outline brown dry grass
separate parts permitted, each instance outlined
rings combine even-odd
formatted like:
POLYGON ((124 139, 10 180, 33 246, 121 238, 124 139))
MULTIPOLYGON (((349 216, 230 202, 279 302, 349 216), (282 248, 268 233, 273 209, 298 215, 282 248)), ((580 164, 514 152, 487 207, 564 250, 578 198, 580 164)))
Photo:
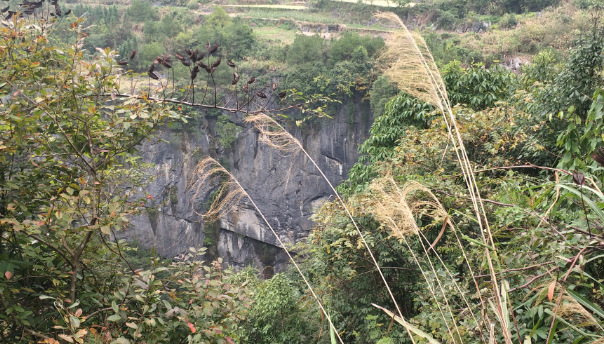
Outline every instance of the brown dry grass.
POLYGON ((209 209, 202 214, 194 210, 195 213, 203 217, 205 222, 211 222, 218 219, 224 214, 228 213, 238 206, 240 202, 246 195, 226 170, 213 159, 210 157, 205 157, 196 166, 194 172, 195 176, 193 184, 189 186, 193 191, 193 197, 194 199, 201 195, 208 194, 213 190, 215 190, 212 194, 212 199, 209 205, 209 209))
POLYGON ((397 85, 399 89, 415 97, 440 108, 442 106, 440 97, 434 85, 435 82, 443 91, 445 89, 444 84, 437 67, 423 38, 416 32, 410 32, 398 17, 393 13, 377 13, 376 17, 382 19, 390 20, 400 25, 401 29, 395 32, 386 39, 386 48, 379 58, 381 63, 388 66, 384 73, 387 76, 397 85))
POLYGON ((316 301, 321 310, 326 317, 340 343, 344 344, 330 317, 324 308, 321 301, 317 295, 287 248, 275 231, 264 215, 249 195, 233 175, 211 157, 205 156, 197 165, 195 169, 195 177, 189 188, 193 190, 193 199, 203 195, 214 189, 213 200, 210 204, 209 209, 204 215, 200 214, 204 219, 209 220, 218 219, 220 215, 231 211, 239 205, 243 198, 247 198, 263 221, 275 237, 280 246, 285 252, 298 272, 316 301))
MULTIPOLYGON (((381 57, 390 64, 386 73, 403 91, 435 106, 439 109, 447 126, 448 136, 455 152, 474 207, 475 214, 481 233, 485 256, 489 269, 493 294, 495 299, 494 308, 501 325, 499 329, 503 334, 506 344, 511 344, 511 333, 506 325, 507 317, 507 305, 502 301, 506 298, 500 292, 497 274, 491 255, 491 249, 495 251, 495 245, 485 209, 480 196, 480 192, 473 173, 473 168, 468 157, 455 115, 452 110, 444 83, 432 56, 424 41, 415 33, 410 32, 399 17, 393 13, 378 13, 377 18, 390 20, 401 27, 400 31, 394 34, 388 42, 386 50, 381 57), (412 70, 407 66, 412 66, 412 70)), ((486 304, 483 300, 480 305, 486 310, 486 304)), ((446 307, 450 309, 445 297, 446 307)), ((485 331, 492 332, 492 327, 485 331)), ((491 322, 487 317, 487 324, 491 322)), ((457 330, 455 321, 453 324, 457 330)), ((437 302, 440 310, 441 305, 437 302)))
MULTIPOLYGON (((424 245, 426 238, 421 231, 416 221, 417 218, 431 218, 435 222, 443 222, 443 231, 447 228, 454 233, 455 238, 470 271, 472 276, 474 275, 466 253, 453 224, 447 212, 438 199, 428 188, 417 182, 413 181, 407 182, 401 189, 390 175, 375 180, 370 184, 368 194, 373 196, 365 208, 386 228, 391 232, 393 236, 405 243, 413 259, 420 270, 428 286, 430 292, 448 329, 450 338, 455 341, 454 329, 461 341, 461 336, 456 322, 449 324, 445 312, 450 314, 452 319, 454 319, 453 311, 449 304, 448 296, 440 279, 436 279, 436 282, 431 282, 430 273, 421 266, 426 264, 431 272, 436 275, 436 271, 431 256, 436 256, 436 260, 444 267, 448 278, 460 294, 467 310, 478 325, 476 316, 454 276, 449 270, 439 254, 424 245), (406 237, 417 235, 425 255, 421 257, 416 255, 406 237), (445 304, 440 304, 438 300, 439 293, 445 304)), ((482 298, 479 288, 477 288, 480 299, 482 298)), ((477 286, 476 279, 472 278, 477 286)))
POLYGON ((280 152, 297 154, 301 149, 301 147, 295 138, 270 117, 264 114, 259 114, 246 117, 245 122, 252 124, 254 128, 260 132, 259 141, 280 152))

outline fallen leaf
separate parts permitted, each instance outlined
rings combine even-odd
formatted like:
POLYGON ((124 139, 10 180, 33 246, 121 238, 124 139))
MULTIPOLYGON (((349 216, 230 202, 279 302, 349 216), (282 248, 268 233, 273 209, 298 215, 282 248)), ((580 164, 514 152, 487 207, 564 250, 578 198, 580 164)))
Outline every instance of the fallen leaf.
POLYGON ((6 279, 8 280, 12 277, 12 273, 10 271, 6 271, 4 275, 5 275, 6 279))
POLYGON ((552 302, 553 297, 555 289, 556 283, 556 281, 552 281, 548 289, 548 293, 547 295, 550 302, 552 302))
POLYGON ((195 334, 196 330, 193 324, 191 323, 187 323, 187 324, 193 334, 194 332, 195 334))

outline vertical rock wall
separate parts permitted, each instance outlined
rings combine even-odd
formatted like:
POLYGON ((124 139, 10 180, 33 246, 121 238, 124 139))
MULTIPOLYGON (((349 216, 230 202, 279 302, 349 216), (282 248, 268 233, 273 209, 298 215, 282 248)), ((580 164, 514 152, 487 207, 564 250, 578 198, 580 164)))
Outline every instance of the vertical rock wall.
MULTIPOLYGON (((216 130, 216 117, 207 116, 195 122, 161 129, 154 140, 142 145, 143 160, 155 164, 150 172, 156 177, 142 192, 154 197, 146 213, 131 219, 132 228, 120 234, 120 238, 135 240, 144 247, 154 246, 163 256, 172 257, 186 252, 189 247, 207 246, 211 255, 222 257, 225 264, 238 268, 253 265, 269 274, 283 270, 288 263, 287 255, 278 247, 277 240, 248 201, 244 200, 241 205, 215 223, 205 225, 199 214, 209 202, 210 194, 196 195, 189 187, 195 178, 192 170, 203 155, 210 155, 226 167, 248 192, 283 242, 297 242, 307 237, 313 225, 310 217, 323 201, 332 199, 333 193, 319 172, 303 154, 286 155, 260 142, 257 131, 242 124, 242 117, 232 119, 240 124, 240 133, 230 147, 220 147, 216 130)), ((300 128, 293 125, 285 127, 300 141, 334 186, 344 179, 358 158, 357 148, 367 137, 373 119, 368 102, 361 102, 358 96, 337 106, 337 114, 331 119, 316 119, 300 128)))

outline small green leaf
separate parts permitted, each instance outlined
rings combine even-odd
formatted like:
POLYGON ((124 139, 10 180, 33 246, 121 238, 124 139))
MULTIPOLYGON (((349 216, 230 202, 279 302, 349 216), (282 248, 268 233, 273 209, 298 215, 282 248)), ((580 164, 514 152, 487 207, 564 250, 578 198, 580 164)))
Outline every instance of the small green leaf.
POLYGON ((535 331, 535 333, 536 335, 543 339, 546 339, 547 337, 547 333, 544 328, 540 328, 535 331))
POLYGON ((72 304, 68 307, 69 309, 77 307, 80 303, 81 302, 77 301, 76 302, 72 304))
POLYGON ((111 321, 116 322, 120 320, 121 320, 121 319, 120 315, 116 314, 113 315, 108 317, 107 320, 111 321))
POLYGON ((77 318, 73 316, 70 316, 69 319, 72 326, 72 327, 77 328, 79 328, 80 324, 80 320, 77 318))

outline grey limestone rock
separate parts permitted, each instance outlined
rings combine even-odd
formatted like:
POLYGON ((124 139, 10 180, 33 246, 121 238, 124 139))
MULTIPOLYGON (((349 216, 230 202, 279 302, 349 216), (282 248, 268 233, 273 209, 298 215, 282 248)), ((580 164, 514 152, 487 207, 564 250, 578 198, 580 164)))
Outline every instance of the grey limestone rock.
MULTIPOLYGON (((248 200, 244 199, 238 208, 234 209, 213 224, 205 224, 200 214, 210 198, 210 194, 198 195, 189 187, 195 180, 194 167, 202 156, 209 155, 225 166, 246 190, 284 243, 292 243, 306 239, 313 226, 311 216, 321 203, 333 198, 333 193, 321 174, 303 154, 285 154, 259 141, 259 132, 243 123, 241 116, 232 120, 239 125, 240 132, 229 148, 220 146, 216 130, 216 117, 206 116, 200 120, 176 127, 159 129, 155 139, 140 146, 144 162, 154 163, 151 172, 155 177, 140 194, 148 193, 154 198, 146 212, 131 219, 132 228, 119 234, 119 238, 138 241, 145 248, 153 247, 165 257, 174 257, 187 251, 189 247, 209 246, 209 252, 215 257, 222 257, 224 264, 238 269, 250 264, 270 274, 284 269, 288 261, 277 240, 248 200)), ((361 96, 347 100, 354 102, 352 108, 345 102, 337 107, 337 114, 331 119, 316 119, 299 128, 293 124, 285 126, 302 144, 334 186, 344 179, 358 158, 357 146, 366 139, 373 119, 368 102, 361 102, 361 96)))

